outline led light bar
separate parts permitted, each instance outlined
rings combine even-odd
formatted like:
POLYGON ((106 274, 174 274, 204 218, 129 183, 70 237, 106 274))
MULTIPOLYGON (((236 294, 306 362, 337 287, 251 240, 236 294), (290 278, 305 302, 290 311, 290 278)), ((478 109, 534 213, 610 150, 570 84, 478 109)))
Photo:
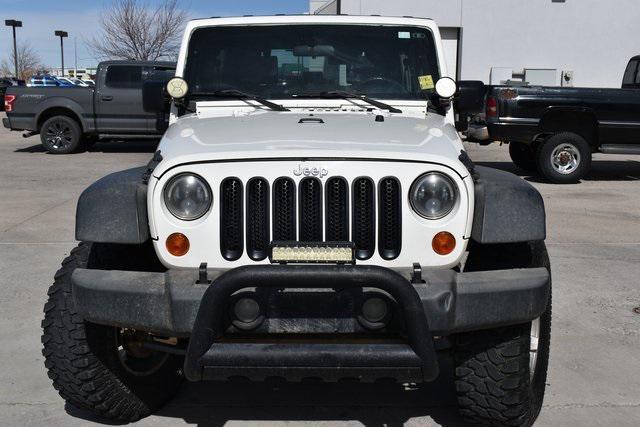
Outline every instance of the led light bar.
POLYGON ((355 262, 353 243, 332 243, 328 242, 320 243, 298 242, 291 243, 285 242, 277 242, 272 245, 270 258, 272 263, 336 263, 338 264, 351 263, 355 262))

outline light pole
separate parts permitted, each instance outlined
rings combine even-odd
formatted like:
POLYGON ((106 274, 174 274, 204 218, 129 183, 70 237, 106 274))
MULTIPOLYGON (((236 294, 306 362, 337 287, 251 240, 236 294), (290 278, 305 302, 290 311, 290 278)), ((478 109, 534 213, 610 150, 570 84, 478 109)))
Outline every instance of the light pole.
POLYGON ((13 20, 5 20, 5 25, 7 26, 11 26, 13 30, 13 38, 14 56, 15 78, 18 79, 18 56, 17 52, 16 31, 16 27, 22 27, 22 21, 15 20, 11 19, 13 20))
POLYGON ((62 72, 61 77, 64 77, 64 53, 63 42, 63 38, 68 37, 68 33, 64 31, 58 30, 56 30, 54 34, 60 37, 61 57, 61 70, 62 72))

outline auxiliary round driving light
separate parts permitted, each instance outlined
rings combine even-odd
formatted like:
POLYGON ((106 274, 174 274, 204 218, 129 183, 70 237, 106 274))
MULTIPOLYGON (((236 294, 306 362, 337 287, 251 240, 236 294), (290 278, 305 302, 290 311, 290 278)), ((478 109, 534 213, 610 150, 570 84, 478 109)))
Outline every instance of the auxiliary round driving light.
POLYGON ((258 303, 254 299, 250 298, 240 298, 234 306, 234 314, 237 319, 244 323, 250 323, 257 319, 260 314, 260 308, 258 303))
POLYGON ((189 87, 187 83, 183 78, 179 77, 174 77, 167 82, 166 88, 167 92, 172 98, 177 99, 181 99, 185 97, 188 93, 189 87))
POLYGON ((174 256, 178 257, 183 256, 189 251, 190 245, 189 239, 185 235, 181 233, 173 233, 167 238, 166 243, 166 247, 169 253, 174 256))
POLYGON ((432 242, 432 247, 434 251, 438 254, 443 256, 452 253, 456 246, 456 240, 454 236, 448 232, 444 231, 438 233, 433 237, 432 242))
POLYGON ((237 300, 233 306, 232 311, 232 324, 239 329, 244 330, 250 330, 254 329, 260 325, 264 319, 260 305, 255 299, 248 297, 242 297, 237 300))
POLYGON ((386 301, 381 298, 376 297, 372 297, 367 299, 362 306, 362 314, 364 318, 370 322, 375 323, 382 321, 386 317, 388 313, 388 309, 386 301))
POLYGON ((453 97, 457 91, 457 86, 456 81, 449 77, 442 77, 436 82, 435 89, 436 92, 441 98, 448 99, 453 97))
POLYGON ((376 330, 384 328, 387 324, 390 313, 390 309, 388 301, 384 298, 379 296, 367 296, 362 304, 358 320, 363 327, 372 330, 376 330))

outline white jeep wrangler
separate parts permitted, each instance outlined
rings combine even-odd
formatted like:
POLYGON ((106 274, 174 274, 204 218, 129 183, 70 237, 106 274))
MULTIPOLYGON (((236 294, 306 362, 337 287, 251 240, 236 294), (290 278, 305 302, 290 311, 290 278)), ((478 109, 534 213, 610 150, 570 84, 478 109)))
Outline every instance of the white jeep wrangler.
POLYGON ((545 212, 539 192, 512 174, 473 165, 453 125, 451 105, 462 97, 446 70, 438 27, 428 19, 336 16, 277 16, 193 20, 186 28, 175 79, 164 88, 152 82, 144 88, 145 108, 157 112, 159 125, 170 110, 169 126, 149 166, 111 174, 88 187, 77 202, 76 237, 79 242, 55 277, 45 309, 43 345, 49 375, 65 401, 115 420, 134 420, 153 412, 175 393, 183 377, 191 381, 283 377, 293 381, 311 377, 333 381, 345 378, 367 381, 392 378, 400 382, 423 383, 437 378, 442 357, 452 356, 454 377, 461 414, 474 422, 502 425, 530 425, 539 414, 544 393, 549 349, 551 280, 545 244, 545 212))

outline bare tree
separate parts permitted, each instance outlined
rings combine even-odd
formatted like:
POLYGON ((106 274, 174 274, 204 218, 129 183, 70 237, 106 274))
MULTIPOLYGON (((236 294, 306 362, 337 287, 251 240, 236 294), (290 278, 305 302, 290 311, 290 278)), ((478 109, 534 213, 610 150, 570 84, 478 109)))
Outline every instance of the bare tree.
MULTIPOLYGON (((17 78, 26 80, 43 68, 39 55, 28 42, 24 42, 17 44, 18 74, 17 78)), ((0 64, 0 74, 7 76, 13 76, 15 72, 14 57, 14 52, 12 48, 6 58, 3 58, 0 64)))
POLYGON ((145 0, 116 0, 108 10, 104 11, 100 19, 101 29, 99 35, 87 43, 98 57, 105 59, 154 60, 165 58, 175 58, 179 49, 181 32, 187 17, 187 12, 179 8, 176 0, 164 0, 152 9, 145 0))

